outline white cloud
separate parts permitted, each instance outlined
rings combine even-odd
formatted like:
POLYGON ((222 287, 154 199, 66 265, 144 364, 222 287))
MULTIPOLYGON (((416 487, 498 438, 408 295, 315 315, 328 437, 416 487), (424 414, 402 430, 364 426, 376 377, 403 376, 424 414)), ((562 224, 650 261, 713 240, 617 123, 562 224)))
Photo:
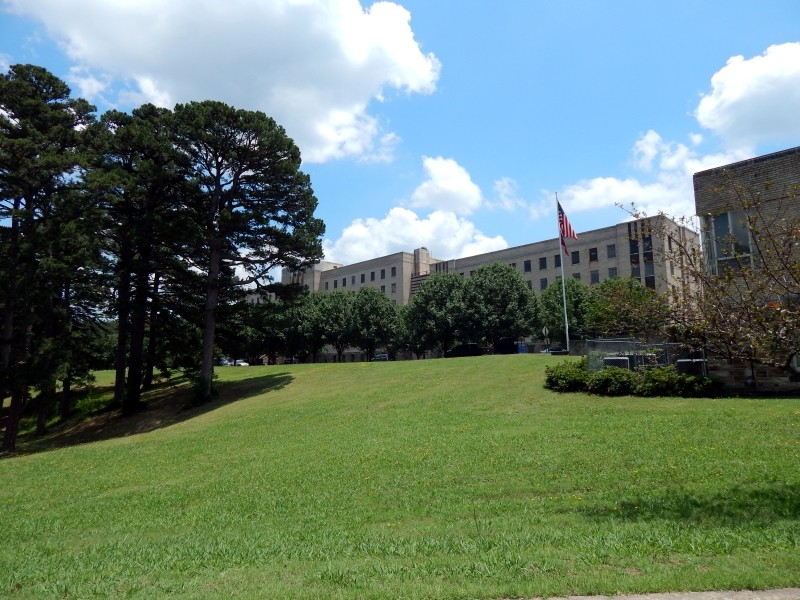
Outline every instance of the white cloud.
POLYGON ((494 182, 493 188, 495 199, 488 203, 489 208, 496 208, 511 212, 517 209, 525 206, 525 202, 519 197, 517 192, 519 187, 518 182, 508 177, 504 177, 494 182))
POLYGON ((428 208, 442 210, 464 215, 470 214, 482 206, 483 200, 481 189, 472 181, 468 172, 453 159, 438 157, 423 157, 423 165, 428 178, 416 188, 411 197, 411 205, 416 208, 428 208))
MULTIPOLYGON (((705 140, 702 134, 688 133, 688 144, 665 140, 655 131, 647 131, 633 144, 631 163, 644 177, 604 177, 582 180, 568 186, 561 195, 562 203, 569 212, 589 211, 612 206, 634 207, 647 214, 665 213, 675 217, 690 217, 695 214, 693 182, 693 173, 756 156, 757 145, 786 139, 795 141, 800 134, 800 49, 800 42, 769 47, 762 55, 746 60, 741 56, 732 57, 711 79, 711 91, 702 97, 695 112, 699 124, 723 141, 727 149, 715 154, 702 154, 700 147, 705 140)), ((529 207, 535 219, 544 213, 536 207, 529 207)))
POLYGON ((358 219, 345 228, 340 238, 335 241, 325 240, 323 244, 326 260, 349 264, 401 251, 409 251, 422 246, 427 247, 436 259, 452 259, 507 248, 509 244, 500 236, 490 237, 485 235, 471 222, 451 212, 438 210, 424 217, 406 208, 394 207, 381 219, 358 219))
MULTIPOLYGON (((568 186, 561 195, 562 203, 571 212, 589 211, 605 207, 621 206, 627 208, 634 206, 638 210, 650 215, 663 212, 676 218, 689 217, 695 214, 693 183, 693 173, 744 159, 751 155, 747 149, 739 149, 717 154, 702 155, 684 144, 664 141, 655 131, 648 131, 636 141, 632 149, 632 163, 648 174, 652 174, 652 181, 645 182, 633 177, 626 178, 600 177, 580 181, 568 186)), ((690 141, 694 143, 694 137, 690 135, 690 141)))
POLYGON ((358 0, 172 0, 167 3, 154 0, 6 0, 5 5, 16 13, 39 20, 82 70, 80 80, 89 92, 109 94, 99 83, 113 80, 120 91, 110 102, 137 105, 146 101, 171 107, 173 103, 216 98, 240 108, 259 109, 274 117, 298 143, 306 161, 319 162, 349 156, 388 161, 396 139, 368 111, 370 102, 383 100, 388 89, 410 94, 434 92, 441 65, 433 53, 424 53, 411 30, 409 11, 392 2, 376 2, 365 10, 358 0))
POLYGON ((758 143, 791 140, 796 140, 800 133, 800 111, 796 110, 800 103, 800 43, 788 43, 769 47, 763 54, 749 59, 739 56, 730 57, 725 66, 711 77, 711 91, 703 95, 695 112, 698 122, 721 138, 731 147, 744 147, 755 148, 758 143))

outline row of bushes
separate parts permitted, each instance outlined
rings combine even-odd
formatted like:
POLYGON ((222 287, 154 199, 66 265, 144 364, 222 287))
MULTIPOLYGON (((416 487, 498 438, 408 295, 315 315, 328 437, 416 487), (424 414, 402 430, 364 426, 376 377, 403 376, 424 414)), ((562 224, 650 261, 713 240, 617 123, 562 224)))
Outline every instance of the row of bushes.
POLYGON ((589 371, 585 358, 579 361, 569 361, 546 367, 545 372, 545 388, 560 392, 587 392, 600 395, 610 396, 633 395, 647 397, 663 396, 680 397, 718 397, 724 394, 720 382, 708 377, 701 377, 678 373, 673 366, 647 368, 639 372, 617 367, 608 367, 596 372, 589 371))

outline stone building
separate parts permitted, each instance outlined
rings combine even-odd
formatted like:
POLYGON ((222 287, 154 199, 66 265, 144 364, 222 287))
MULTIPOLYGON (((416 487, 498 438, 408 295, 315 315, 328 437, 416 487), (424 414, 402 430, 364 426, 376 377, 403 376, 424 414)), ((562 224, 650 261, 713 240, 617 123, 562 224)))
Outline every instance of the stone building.
MULTIPOLYGON (((794 243, 794 255, 789 255, 787 268, 795 268, 800 261, 800 232, 784 235, 800 217, 800 147, 796 147, 695 173, 694 186, 696 212, 701 220, 704 240, 703 249, 706 263, 712 273, 722 273, 731 269, 735 271, 745 266, 757 268, 769 260, 769 248, 758 243, 757 232, 768 230, 785 244, 794 243), (784 230, 779 238, 778 230, 784 230)), ((732 388, 757 386, 760 391, 783 391, 800 389, 800 381, 797 375, 787 375, 786 371, 752 363, 712 359, 709 365, 710 373, 723 379, 732 388)), ((797 293, 786 295, 785 290, 770 297, 763 298, 761 302, 783 305, 800 301, 797 293)), ((800 357, 795 355, 793 359, 793 368, 800 372, 800 357)))

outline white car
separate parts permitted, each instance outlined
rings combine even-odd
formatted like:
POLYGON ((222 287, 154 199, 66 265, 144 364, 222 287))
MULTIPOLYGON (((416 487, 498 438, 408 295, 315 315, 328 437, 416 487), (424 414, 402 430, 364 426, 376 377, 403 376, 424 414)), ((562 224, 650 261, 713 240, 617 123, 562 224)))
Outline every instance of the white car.
POLYGON ((233 366, 249 366, 249 363, 245 361, 242 359, 237 359, 233 361, 233 366))

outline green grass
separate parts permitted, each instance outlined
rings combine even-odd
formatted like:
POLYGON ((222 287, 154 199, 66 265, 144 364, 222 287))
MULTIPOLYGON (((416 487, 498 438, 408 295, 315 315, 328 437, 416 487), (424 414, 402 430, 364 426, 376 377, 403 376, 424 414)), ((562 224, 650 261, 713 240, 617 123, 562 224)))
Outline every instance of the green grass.
POLYGON ((602 398, 579 394, 554 394, 542 388, 543 369, 554 357, 523 355, 406 362, 279 366, 219 369, 220 401, 148 433, 0 460, 0 597, 23 598, 500 598, 580 594, 719 589, 760 589, 798 585, 800 569, 800 401, 789 399, 727 399, 717 400, 602 398))

